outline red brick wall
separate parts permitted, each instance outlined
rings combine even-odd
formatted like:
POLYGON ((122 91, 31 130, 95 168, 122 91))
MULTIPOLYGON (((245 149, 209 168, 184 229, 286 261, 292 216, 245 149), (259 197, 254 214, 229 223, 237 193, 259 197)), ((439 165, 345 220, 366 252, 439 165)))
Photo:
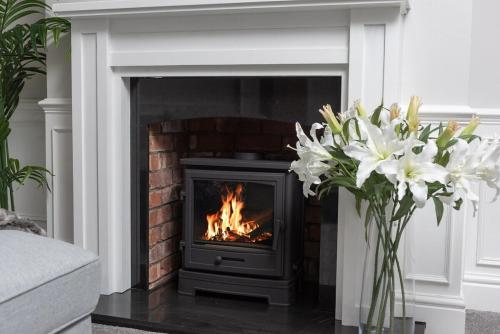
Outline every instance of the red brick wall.
POLYGON ((167 122, 154 124, 149 127, 149 209, 149 287, 153 288, 160 285, 173 277, 180 265, 179 242, 181 238, 181 226, 182 221, 179 194, 182 179, 179 158, 185 151, 187 146, 181 138, 185 136, 182 122, 167 122))
MULTIPOLYGON (((233 152, 258 152, 263 154, 265 159, 295 159, 295 152, 287 148, 288 144, 294 145, 296 141, 294 124, 266 120, 221 118, 210 118, 179 121, 171 121, 154 124, 149 127, 150 143, 150 182, 149 203, 150 211, 149 222, 150 232, 149 236, 150 252, 149 287, 153 288, 171 279, 180 265, 180 257, 178 243, 181 237, 181 207, 178 195, 182 179, 179 159, 183 157, 231 157, 233 152)), ((320 209, 319 204, 315 199, 306 201, 306 214, 304 236, 304 279, 312 281, 318 281, 319 253, 319 237, 320 209)))

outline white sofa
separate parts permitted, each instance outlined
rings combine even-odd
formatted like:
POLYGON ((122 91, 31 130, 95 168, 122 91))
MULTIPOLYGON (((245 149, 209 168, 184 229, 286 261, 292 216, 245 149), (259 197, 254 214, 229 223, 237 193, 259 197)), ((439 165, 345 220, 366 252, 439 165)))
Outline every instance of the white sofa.
POLYGON ((18 231, 0 231, 0 333, 32 334, 63 333, 92 333, 90 317, 91 312, 95 309, 99 296, 99 261, 97 256, 92 253, 70 244, 52 239, 18 231))

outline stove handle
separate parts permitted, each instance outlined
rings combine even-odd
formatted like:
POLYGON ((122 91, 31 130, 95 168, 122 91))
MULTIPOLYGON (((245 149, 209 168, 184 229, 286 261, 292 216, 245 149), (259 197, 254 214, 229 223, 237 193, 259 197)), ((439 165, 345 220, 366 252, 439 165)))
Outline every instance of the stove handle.
POLYGON ((279 245, 281 235, 284 231, 285 229, 285 225, 283 221, 284 220, 278 219, 276 220, 277 230, 273 241, 273 245, 272 247, 273 251, 276 251, 279 245))

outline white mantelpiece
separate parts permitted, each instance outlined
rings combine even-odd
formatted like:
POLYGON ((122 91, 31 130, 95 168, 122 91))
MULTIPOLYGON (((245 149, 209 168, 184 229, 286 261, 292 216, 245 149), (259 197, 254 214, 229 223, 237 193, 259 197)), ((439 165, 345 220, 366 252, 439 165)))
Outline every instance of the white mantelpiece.
MULTIPOLYGON (((338 75, 342 77, 343 109, 355 99, 361 98, 367 106, 376 106, 382 98, 386 101, 400 101, 403 14, 407 9, 407 2, 392 0, 310 0, 279 0, 269 1, 247 0, 102 0, 98 1, 60 1, 53 6, 58 15, 72 17, 72 108, 74 207, 74 239, 76 243, 99 254, 102 260, 102 292, 106 294, 130 288, 130 207, 129 78, 142 76, 307 75, 338 75)), ((462 289, 464 221, 468 214, 467 209, 462 213, 448 213, 438 233, 434 233, 416 255, 419 261, 418 272, 412 273, 418 280, 418 319, 428 321, 427 334, 464 333, 465 306, 462 289), (430 257, 426 252, 430 243, 443 252, 430 257)), ((362 230, 350 196, 342 191, 340 199, 337 293, 337 317, 347 324, 356 324, 361 270, 362 230)), ((452 107, 461 117, 466 118, 472 110, 452 107)), ((424 211, 420 219, 426 222, 434 221, 432 214, 424 211)), ((419 236, 432 227, 424 224, 414 232, 419 236)), ((422 112, 431 120, 435 110, 430 106, 422 112)))
POLYGON ((53 8, 55 12, 62 16, 71 17, 121 16, 170 15, 188 15, 250 12, 254 13, 280 11, 284 10, 291 11, 324 10, 355 8, 400 7, 401 13, 406 14, 409 9, 408 0, 283 0, 97 0, 91 1, 81 0, 63 1, 55 4, 53 8))

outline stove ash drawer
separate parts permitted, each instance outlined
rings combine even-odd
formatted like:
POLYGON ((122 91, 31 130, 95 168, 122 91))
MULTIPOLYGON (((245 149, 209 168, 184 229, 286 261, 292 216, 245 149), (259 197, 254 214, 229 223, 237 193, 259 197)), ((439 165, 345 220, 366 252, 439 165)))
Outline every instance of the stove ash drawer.
POLYGON ((199 247, 193 246, 185 255, 184 264, 185 268, 192 269, 199 269, 220 272, 252 275, 259 276, 268 276, 279 277, 283 275, 283 265, 279 250, 275 252, 271 251, 267 252, 235 251, 208 249, 204 247, 199 247))

